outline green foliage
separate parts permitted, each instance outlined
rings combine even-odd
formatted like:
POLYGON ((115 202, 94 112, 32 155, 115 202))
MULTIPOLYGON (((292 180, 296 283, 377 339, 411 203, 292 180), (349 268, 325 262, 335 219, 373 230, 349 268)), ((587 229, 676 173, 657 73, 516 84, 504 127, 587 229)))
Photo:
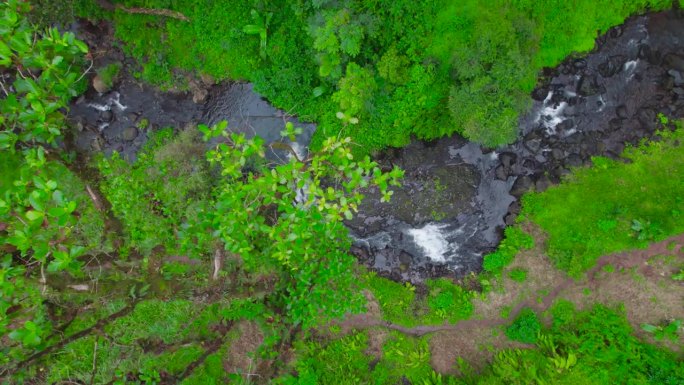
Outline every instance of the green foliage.
POLYGON ((473 294, 447 278, 429 279, 424 282, 428 292, 425 296, 416 296, 416 287, 408 283, 399 283, 385 278, 379 277, 372 273, 368 277, 368 285, 375 298, 378 302, 382 311, 384 319, 393 323, 409 327, 422 324, 442 324, 446 321, 451 323, 470 318, 474 309, 472 303, 473 294))
POLYGON ((473 306, 471 302, 472 294, 468 292, 458 285, 448 279, 442 278, 441 279, 427 280, 425 282, 429 290, 427 301, 429 313, 423 317, 423 322, 432 323, 442 323, 446 321, 453 323, 461 320, 470 318, 473 312, 473 306))
POLYGON ((505 333, 507 337, 513 340, 525 343, 532 344, 537 341, 538 335, 541 330, 541 325, 535 312, 528 308, 524 308, 519 314, 515 321, 511 325, 507 327, 505 333))
POLYGON ((409 283, 402 284, 376 275, 372 272, 368 279, 368 284, 375 298, 378 302, 381 308, 384 320, 406 326, 412 326, 416 324, 416 320, 414 311, 415 287, 409 283))
POLYGON ((13 0, 0 5, 3 15, 0 21, 0 69, 9 70, 14 80, 12 87, 8 92, 8 85, 4 85, 4 96, 0 101, 0 150, 14 151, 17 142, 29 143, 51 144, 61 135, 64 122, 64 116, 61 111, 72 97, 77 95, 83 84, 77 70, 83 62, 83 56, 88 50, 84 43, 76 39, 73 33, 69 32, 62 34, 55 28, 49 29, 42 34, 37 34, 35 29, 24 19, 28 4, 13 0))
POLYGON ((118 76, 122 66, 120 63, 112 63, 97 70, 97 73, 104 84, 107 88, 111 88, 116 80, 118 76))
POLYGON ((397 332, 392 332, 391 337, 383 346, 383 356, 379 364, 374 371, 376 378, 385 379, 382 383, 396 383, 400 381, 403 376, 413 383, 417 382, 429 377, 433 371, 430 361, 429 337, 415 338, 409 337, 397 332))
POLYGON ((489 254, 484 257, 483 267, 485 271, 493 274, 500 275, 505 267, 512 262, 516 254, 522 250, 534 248, 534 241, 531 236, 518 227, 507 227, 504 232, 505 237, 495 252, 489 254))
POLYGON ((339 90, 332 96, 333 100, 339 103, 341 111, 347 116, 352 117, 357 117, 365 115, 371 108, 369 104, 372 94, 376 86, 373 74, 368 70, 359 66, 354 63, 350 63, 346 69, 346 74, 339 82, 338 86, 339 90))
POLYGON ((677 341, 680 327, 681 329, 682 321, 677 319, 658 326, 649 324, 645 324, 641 325, 642 330, 652 334, 656 340, 661 340, 666 338, 672 341, 677 341))
POLYGON ((684 177, 684 147, 678 144, 684 134, 681 128, 674 132, 662 132, 663 140, 627 150, 624 156, 632 161, 628 164, 603 158, 594 158, 594 168, 577 170, 567 182, 542 193, 526 195, 523 199, 523 214, 541 226, 549 234, 548 251, 556 266, 575 276, 592 267, 598 256, 635 248, 645 247, 650 243, 684 231, 680 213, 684 211, 684 187, 680 182, 684 177))
POLYGON ((315 342, 299 342, 296 348, 300 356, 295 365, 297 372, 297 377, 290 375, 285 376, 277 380, 275 384, 292 385, 329 384, 350 384, 367 383, 372 381, 372 376, 369 367, 371 358, 365 354, 368 344, 368 335, 364 333, 355 333, 340 339, 334 340, 326 344, 315 342))
POLYGON ((2 82, 3 97, 0 101, 0 168, 4 170, 0 187, 0 296, 0 336, 5 342, 0 350, 0 363, 4 364, 13 359, 20 359, 32 351, 43 347, 52 327, 43 301, 47 274, 65 271, 77 276, 82 274, 80 257, 86 250, 75 235, 77 201, 70 198, 54 177, 61 172, 51 165, 52 148, 61 136, 64 120, 63 110, 79 88, 79 69, 88 46, 74 38, 73 33, 60 34, 55 27, 39 34, 25 19, 29 4, 12 0, 0 3, 0 70, 14 82, 10 85, 2 82))
MULTIPOLYGON (((592 50, 598 31, 604 32, 633 14, 649 9, 659 10, 672 6, 672 0, 607 1, 582 0, 571 3, 497 0, 490 2, 444 0, 427 2, 378 0, 372 1, 275 1, 264 3, 242 0, 226 3, 204 0, 177 2, 150 0, 144 3, 149 8, 166 8, 183 13, 190 22, 118 11, 106 15, 86 1, 80 0, 74 7, 80 16, 113 18, 116 36, 123 41, 126 52, 137 58, 143 67, 139 75, 145 80, 168 87, 184 84, 185 78, 177 70, 199 74, 208 74, 217 79, 247 79, 256 83, 256 89, 279 107, 320 124, 314 143, 319 146, 327 136, 337 135, 341 131, 362 146, 356 151, 363 153, 388 146, 405 145, 412 135, 430 139, 457 132, 488 146, 496 146, 511 142, 516 137, 518 116, 529 106, 529 95, 542 68, 554 66, 570 54, 592 50), (336 119, 331 104, 340 104, 347 119, 336 119), (359 124, 349 125, 349 118, 359 118, 359 124), (362 118, 359 111, 372 116, 362 118)), ((129 7, 141 5, 128 0, 129 7)))
POLYGON ((472 378, 469 383, 480 384, 589 384, 622 383, 626 380, 636 384, 677 384, 684 380, 684 367, 674 354, 644 343, 635 338, 622 310, 613 310, 600 305, 586 311, 577 311, 572 303, 565 301, 558 301, 551 309, 553 320, 551 328, 542 332, 536 340, 536 349, 509 349, 498 352, 490 366, 484 370, 481 376, 472 378))
POLYGON ((524 282, 527 278, 527 270, 522 268, 513 268, 515 269, 511 269, 508 273, 509 278, 515 281, 520 283, 524 282))
POLYGON ((208 199, 212 187, 209 166, 204 157, 204 145, 200 142, 196 131, 190 129, 183 131, 176 137, 171 137, 172 129, 158 131, 140 153, 132 166, 116 153, 109 158, 102 157, 98 160, 97 165, 104 178, 100 188, 112 206, 113 213, 122 220, 128 241, 126 248, 134 248, 147 255, 157 246, 164 246, 168 252, 180 252, 182 242, 187 246, 193 257, 211 251, 194 246, 192 239, 183 239, 179 242, 178 237, 186 234, 181 229, 187 218, 196 217, 204 208, 204 200, 208 199))
MULTIPOLYGON (((365 187, 377 185, 386 201, 391 195, 390 186, 396 186, 403 173, 399 168, 384 174, 368 156, 356 162, 348 146, 350 138, 339 140, 328 138, 319 152, 313 154, 303 162, 292 156, 288 163, 269 168, 265 167, 265 149, 261 138, 247 139, 242 135, 224 134, 229 143, 220 143, 206 155, 211 164, 219 168, 222 176, 214 193, 215 200, 212 209, 198 215, 193 233, 200 243, 207 237, 220 239, 226 251, 241 258, 247 271, 268 271, 278 276, 277 299, 287 311, 287 322, 307 329, 324 320, 342 316, 347 312, 360 310, 362 300, 354 288, 353 267, 354 259, 346 252, 350 246, 347 230, 342 223, 342 219, 351 219, 363 197, 358 191, 365 187)), ((286 129, 284 133, 288 137, 292 132, 286 129)))
POLYGON ((260 39, 260 55, 265 58, 266 55, 266 50, 268 31, 268 27, 273 14, 272 12, 265 13, 263 18, 256 9, 252 9, 251 14, 254 24, 248 24, 243 27, 243 32, 250 35, 259 35, 260 39))

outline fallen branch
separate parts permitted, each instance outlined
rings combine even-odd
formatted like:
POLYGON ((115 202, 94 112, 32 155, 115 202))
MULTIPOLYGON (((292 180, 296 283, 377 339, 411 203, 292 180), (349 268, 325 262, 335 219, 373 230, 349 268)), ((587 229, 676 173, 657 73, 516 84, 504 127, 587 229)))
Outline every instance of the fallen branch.
POLYGON ((190 19, 183 14, 179 12, 166 9, 131 8, 128 8, 120 4, 114 5, 106 0, 98 0, 99 5, 103 8, 109 11, 114 11, 116 8, 124 12, 132 14, 143 14, 161 16, 168 17, 184 21, 190 21, 190 19))

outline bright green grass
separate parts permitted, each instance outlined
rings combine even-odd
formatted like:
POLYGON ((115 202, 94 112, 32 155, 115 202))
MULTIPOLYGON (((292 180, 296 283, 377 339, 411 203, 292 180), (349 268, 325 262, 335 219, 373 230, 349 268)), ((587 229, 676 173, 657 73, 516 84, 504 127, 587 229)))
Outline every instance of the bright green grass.
POLYGON ((665 140, 626 150, 625 157, 632 161, 628 164, 603 158, 594 158, 594 167, 579 169, 565 182, 542 193, 526 195, 523 199, 523 215, 537 223, 548 235, 548 253, 559 268, 575 276, 592 267, 597 258, 603 255, 634 248, 642 248, 653 242, 684 232, 684 147, 680 144, 684 135, 684 130, 680 129, 674 133, 664 133, 665 140))

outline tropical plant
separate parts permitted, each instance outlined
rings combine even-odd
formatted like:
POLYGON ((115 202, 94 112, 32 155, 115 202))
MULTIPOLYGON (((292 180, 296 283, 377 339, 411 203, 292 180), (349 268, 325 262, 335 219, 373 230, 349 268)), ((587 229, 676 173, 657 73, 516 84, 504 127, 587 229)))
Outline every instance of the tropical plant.
POLYGON ((4 177, 0 200, 0 256, 0 339, 7 334, 12 342, 0 348, 3 357, 0 361, 18 358, 44 344, 51 327, 43 301, 46 288, 47 272, 67 271, 75 275, 80 274, 81 263, 78 259, 86 249, 75 243, 72 233, 75 222, 76 203, 68 198, 47 171, 48 158, 61 135, 65 119, 63 111, 71 97, 77 95, 82 77, 79 71, 87 47, 69 32, 61 34, 54 27, 39 34, 24 17, 30 6, 27 2, 9 0, 0 4, 0 68, 13 80, 11 87, 5 84, 6 77, 0 80, 4 96, 0 101, 0 150, 4 162, 14 163, 15 167, 4 177))
MULTIPOLYGON (((359 292, 355 290, 353 272, 354 259, 348 253, 350 242, 342 220, 352 218, 363 198, 359 189, 377 185, 386 201, 391 195, 390 186, 397 186, 404 172, 396 168, 388 173, 382 172, 376 163, 367 158, 356 161, 348 146, 352 140, 330 138, 324 142, 321 150, 303 159, 285 143, 271 146, 290 149, 289 162, 271 167, 266 166, 266 147, 259 137, 248 139, 243 135, 222 133, 225 141, 206 154, 209 162, 221 170, 221 181, 214 193, 215 201, 211 209, 199 215, 200 220, 192 227, 199 242, 212 238, 221 239, 226 252, 242 260, 246 269, 253 272, 266 271, 279 277, 274 299, 284 309, 288 323, 308 329, 324 320, 344 315, 347 311, 360 311, 362 302, 359 292)), ((291 126, 283 132, 284 136, 293 135, 296 131, 291 126)), ((203 132, 218 134, 220 130, 201 128, 203 132)))

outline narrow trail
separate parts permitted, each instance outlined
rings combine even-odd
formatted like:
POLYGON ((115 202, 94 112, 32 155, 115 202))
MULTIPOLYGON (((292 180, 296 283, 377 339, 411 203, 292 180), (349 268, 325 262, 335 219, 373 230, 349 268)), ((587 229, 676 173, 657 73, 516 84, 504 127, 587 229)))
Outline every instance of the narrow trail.
POLYGON ((684 233, 652 244, 647 249, 639 249, 616 253, 600 257, 593 268, 587 271, 584 279, 578 281, 569 277, 554 287, 543 299, 541 303, 534 298, 529 299, 518 304, 512 309, 508 318, 471 319, 460 321, 454 324, 430 325, 421 325, 413 327, 404 327, 364 313, 351 316, 338 324, 345 329, 365 329, 378 326, 398 331, 407 335, 418 337, 428 334, 443 331, 460 331, 475 328, 491 328, 508 324, 517 317, 523 308, 531 308, 538 312, 543 312, 551 306, 561 292, 570 289, 574 286, 584 286, 596 284, 598 273, 607 265, 612 265, 617 269, 638 267, 642 271, 646 272, 650 267, 643 264, 651 257, 668 253, 676 253, 684 247, 684 233), (677 246, 673 249, 667 247, 673 243, 677 246))

